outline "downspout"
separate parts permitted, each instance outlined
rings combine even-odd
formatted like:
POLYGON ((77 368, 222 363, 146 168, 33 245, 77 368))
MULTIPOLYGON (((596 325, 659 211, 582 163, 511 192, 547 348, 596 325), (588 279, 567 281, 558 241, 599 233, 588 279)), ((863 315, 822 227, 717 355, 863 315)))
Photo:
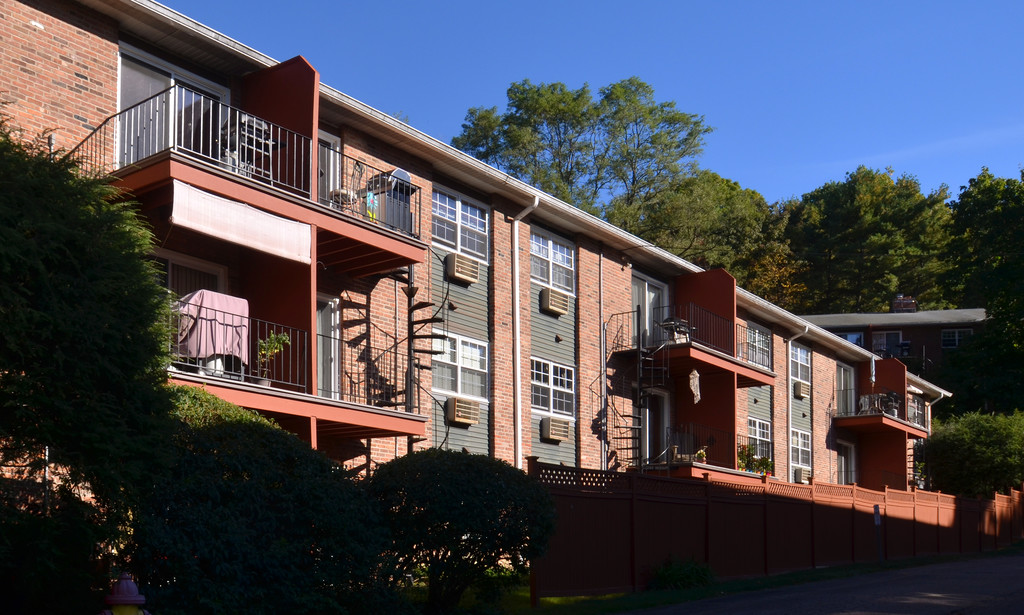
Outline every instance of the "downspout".
MULTIPOLYGON (((792 362, 791 357, 793 341, 807 334, 809 330, 809 325, 805 325, 804 330, 790 337, 787 341, 786 361, 787 369, 787 380, 786 384, 787 390, 787 415, 786 452, 788 475, 792 476, 790 445, 792 426, 793 398, 792 373, 792 362)), ((812 452, 813 450, 813 433, 812 435, 812 452)))
POLYGON ((522 396, 521 344, 520 331, 521 327, 520 304, 519 244, 519 222, 539 206, 539 195, 534 197, 533 203, 513 217, 512 231, 512 265, 513 355, 514 406, 513 411, 515 468, 523 469, 522 450, 522 396))
POLYGON ((603 274, 604 252, 602 244, 599 256, 599 303, 598 307, 599 313, 600 341, 600 359, 601 373, 600 378, 601 394, 600 398, 601 426, 600 442, 601 446, 601 466, 604 471, 608 471, 608 411, 607 376, 607 330, 604 318, 603 274))

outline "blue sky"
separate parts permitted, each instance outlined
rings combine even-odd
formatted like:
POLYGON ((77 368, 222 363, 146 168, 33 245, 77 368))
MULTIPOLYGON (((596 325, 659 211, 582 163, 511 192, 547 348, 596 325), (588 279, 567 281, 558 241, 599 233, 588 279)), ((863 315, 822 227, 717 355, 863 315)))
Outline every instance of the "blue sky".
POLYGON ((587 82, 593 90, 634 75, 653 85, 658 101, 674 101, 680 110, 701 115, 716 130, 708 136, 700 165, 761 193, 770 201, 802 195, 863 165, 916 176, 926 194, 948 184, 953 195, 985 166, 998 176, 1019 178, 1024 159, 1024 81, 1022 77, 1024 2, 876 1, 818 2, 558 1, 352 1, 164 0, 169 7, 280 61, 302 54, 320 72, 322 81, 384 112, 405 117, 412 126, 446 143, 459 133, 468 108, 479 106, 504 108, 508 84, 527 78, 535 83, 562 82, 575 89, 587 82))

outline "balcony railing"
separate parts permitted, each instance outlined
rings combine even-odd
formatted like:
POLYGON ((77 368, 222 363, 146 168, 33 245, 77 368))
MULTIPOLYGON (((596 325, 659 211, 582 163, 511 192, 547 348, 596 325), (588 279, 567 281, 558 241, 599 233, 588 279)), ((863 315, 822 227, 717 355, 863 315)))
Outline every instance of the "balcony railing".
POLYGON ((307 392, 308 331, 207 307, 177 301, 172 304, 171 341, 171 370, 236 381, 277 387, 301 393, 307 392))
POLYGON ((401 346, 390 345, 382 349, 363 344, 353 347, 343 339, 318 334, 319 359, 318 364, 318 395, 327 398, 381 407, 398 407, 405 404, 405 379, 407 358, 401 346))
POLYGON ((84 168, 100 173, 109 173, 138 163, 158 153, 172 151, 209 163, 228 172, 307 197, 311 189, 311 139, 215 99, 179 86, 173 86, 107 119, 72 151, 84 168))
MULTIPOLYGON (((642 345, 647 348, 670 344, 682 344, 697 343, 731 356, 736 352, 734 322, 693 303, 683 304, 652 309, 652 323, 648 324, 650 328, 642 331, 642 345)), ((608 329, 608 345, 611 352, 635 349, 638 343, 637 327, 637 311, 632 311, 613 315, 609 318, 608 329)))
POLYGON ((711 465, 722 467, 732 468, 734 461, 734 435, 731 431, 722 430, 696 423, 691 422, 668 429, 669 460, 697 461, 711 465), (703 451, 704 460, 700 461, 699 451, 703 451))
POLYGON ((771 354, 771 335, 761 330, 737 324, 736 345, 737 349, 736 357, 756 366, 770 370, 772 369, 771 354))
POLYGON ((411 176, 403 169, 382 170, 365 162, 348 157, 322 142, 319 146, 319 201, 322 205, 407 234, 418 238, 421 207, 421 197, 418 187, 411 183, 411 176))
POLYGON ((906 406, 905 397, 896 391, 884 390, 860 395, 855 405, 849 401, 854 392, 847 390, 842 392, 842 403, 836 404, 836 417, 883 415, 898 419, 928 430, 927 414, 921 401, 917 397, 912 397, 910 407, 906 406))

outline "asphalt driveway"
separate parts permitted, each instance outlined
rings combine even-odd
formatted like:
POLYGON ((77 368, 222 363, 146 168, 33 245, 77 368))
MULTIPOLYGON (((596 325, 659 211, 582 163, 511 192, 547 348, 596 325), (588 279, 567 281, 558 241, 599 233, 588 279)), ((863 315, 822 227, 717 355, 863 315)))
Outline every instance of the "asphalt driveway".
POLYGON ((1024 554, 1014 554, 909 568, 733 595, 632 612, 628 615, 713 614, 725 613, 788 614, 812 615, 823 614, 865 615, 870 614, 1005 614, 1024 613, 1024 554))

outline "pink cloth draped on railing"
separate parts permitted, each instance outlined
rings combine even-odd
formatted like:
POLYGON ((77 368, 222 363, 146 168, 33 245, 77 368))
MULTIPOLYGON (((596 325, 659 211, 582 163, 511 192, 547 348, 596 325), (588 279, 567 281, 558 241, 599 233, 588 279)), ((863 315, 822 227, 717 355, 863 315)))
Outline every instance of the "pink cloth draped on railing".
POLYGON ((179 316, 177 353, 182 356, 193 358, 202 359, 217 355, 232 356, 239 358, 242 364, 249 364, 249 310, 247 300, 208 290, 199 290, 182 297, 176 310, 179 316))

